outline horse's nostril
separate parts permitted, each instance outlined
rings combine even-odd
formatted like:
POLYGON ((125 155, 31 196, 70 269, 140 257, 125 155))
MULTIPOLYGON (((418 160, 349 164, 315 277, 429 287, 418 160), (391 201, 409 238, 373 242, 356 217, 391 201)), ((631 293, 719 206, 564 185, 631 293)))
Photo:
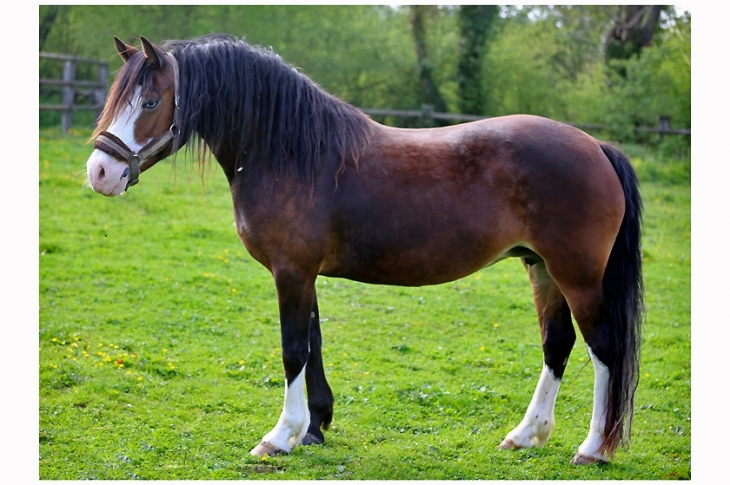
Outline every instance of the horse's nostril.
POLYGON ((101 180, 105 177, 105 171, 103 166, 101 166, 98 175, 98 179, 101 180))
POLYGON ((128 176, 129 172, 129 168, 127 166, 123 172, 120 178, 120 180, 127 176, 128 176))

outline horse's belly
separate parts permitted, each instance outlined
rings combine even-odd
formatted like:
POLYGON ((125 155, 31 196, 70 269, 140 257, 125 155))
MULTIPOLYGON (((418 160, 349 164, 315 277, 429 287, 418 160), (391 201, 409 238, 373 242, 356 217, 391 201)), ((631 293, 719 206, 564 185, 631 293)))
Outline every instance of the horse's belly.
POLYGON ((355 246, 350 245, 326 258, 321 264, 320 275, 344 278, 367 283, 406 286, 420 286, 438 284, 456 280, 481 269, 509 256, 509 252, 516 244, 509 244, 502 242, 489 243, 478 239, 464 240, 457 244, 447 238, 440 238, 433 234, 430 239, 419 241, 400 241, 389 246, 380 246, 371 242, 355 246))

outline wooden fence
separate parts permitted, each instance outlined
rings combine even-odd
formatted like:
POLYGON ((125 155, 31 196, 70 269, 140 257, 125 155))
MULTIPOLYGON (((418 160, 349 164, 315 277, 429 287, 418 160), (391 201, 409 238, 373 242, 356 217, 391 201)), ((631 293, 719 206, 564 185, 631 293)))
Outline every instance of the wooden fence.
POLYGON ((100 114, 106 96, 108 68, 108 63, 104 61, 86 59, 68 55, 42 52, 38 54, 41 59, 49 59, 64 63, 62 79, 39 79, 39 85, 40 91, 45 86, 61 90, 61 104, 39 103, 40 110, 53 110, 62 112, 61 124, 63 133, 67 133, 72 126, 74 111, 93 110, 100 114), (81 63, 90 64, 98 67, 97 79, 89 80, 82 80, 76 79, 76 66, 81 63), (89 99, 88 104, 77 104, 78 99, 89 99))
MULTIPOLYGON (((94 110, 100 113, 106 96, 108 68, 108 62, 81 58, 64 54, 44 53, 39 53, 40 58, 55 60, 64 62, 63 79, 39 79, 40 87, 49 86, 62 89, 61 104, 40 104, 39 109, 62 111, 62 130, 65 134, 72 127, 74 111, 83 110, 94 110), (98 66, 98 74, 96 80, 76 80, 76 66, 79 62, 98 66), (77 97, 91 99, 91 104, 76 104, 77 97)), ((489 118, 485 116, 434 112, 433 105, 423 104, 420 110, 393 110, 370 108, 361 108, 364 113, 374 116, 388 116, 420 119, 419 125, 427 127, 436 125, 435 120, 447 120, 459 122, 466 122, 489 118)), ((675 129, 670 126, 669 118, 665 116, 660 116, 657 127, 634 127, 636 132, 657 133, 661 136, 665 135, 680 135, 691 136, 691 131, 687 129, 675 129)), ((568 123, 578 128, 588 130, 602 130, 606 129, 603 125, 593 124, 578 124, 568 123)))
MULTIPOLYGON (((391 110, 372 108, 361 108, 361 110, 367 114, 374 116, 387 116, 411 118, 418 118, 420 126, 435 126, 434 120, 448 120, 460 122, 467 122, 490 118, 486 116, 433 112, 433 105, 427 104, 423 104, 420 110, 391 110)), ((665 116, 659 116, 657 127, 635 127, 633 131, 649 133, 657 133, 661 136, 666 135, 680 135, 691 136, 691 130, 687 129, 676 129, 671 127, 669 117, 665 116)), ((588 130, 606 130, 605 126, 597 124, 583 124, 565 123, 581 129, 588 130)))

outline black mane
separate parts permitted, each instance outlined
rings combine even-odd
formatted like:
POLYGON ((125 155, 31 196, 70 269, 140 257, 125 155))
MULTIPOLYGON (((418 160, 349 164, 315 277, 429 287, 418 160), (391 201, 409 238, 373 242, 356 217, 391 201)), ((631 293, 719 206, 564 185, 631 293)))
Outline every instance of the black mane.
POLYGON ((271 50, 253 46, 232 36, 213 35, 191 40, 169 41, 161 46, 177 58, 180 69, 180 110, 178 117, 182 140, 197 148, 201 159, 205 161, 207 148, 229 174, 241 167, 248 169, 269 169, 282 176, 296 176, 303 180, 311 181, 325 156, 334 156, 340 161, 335 175, 340 175, 348 161, 356 164, 370 137, 371 125, 366 115, 350 105, 328 94, 308 78, 286 63, 271 50))

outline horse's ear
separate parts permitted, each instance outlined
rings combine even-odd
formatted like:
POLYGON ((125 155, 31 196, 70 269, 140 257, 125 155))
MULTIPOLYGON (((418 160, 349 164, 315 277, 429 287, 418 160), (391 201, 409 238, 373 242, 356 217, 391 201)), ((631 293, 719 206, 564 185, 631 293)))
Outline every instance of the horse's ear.
POLYGON ((125 63, 128 61, 131 56, 139 51, 134 47, 126 44, 119 39, 115 35, 114 39, 117 51, 125 63))
POLYGON ((159 55, 157 51, 153 45, 144 37, 140 37, 142 45, 142 50, 150 65, 156 67, 160 67, 160 62, 159 55))

